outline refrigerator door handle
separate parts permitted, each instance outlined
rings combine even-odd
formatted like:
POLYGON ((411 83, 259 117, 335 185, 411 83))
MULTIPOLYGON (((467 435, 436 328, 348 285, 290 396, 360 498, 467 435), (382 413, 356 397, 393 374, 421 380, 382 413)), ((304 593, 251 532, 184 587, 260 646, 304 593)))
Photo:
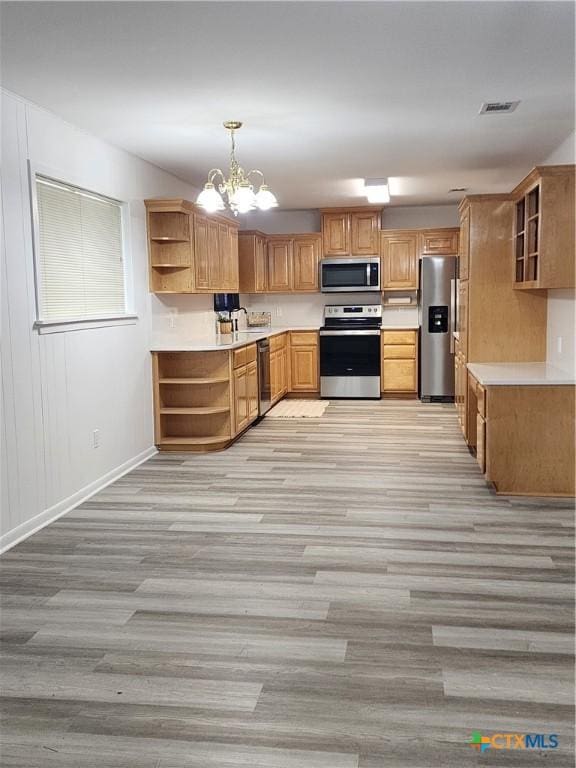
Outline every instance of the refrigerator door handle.
POLYGON ((456 299, 456 280, 451 278, 450 283, 450 326, 449 324, 450 332, 450 353, 454 355, 455 347, 454 341, 455 325, 456 299))

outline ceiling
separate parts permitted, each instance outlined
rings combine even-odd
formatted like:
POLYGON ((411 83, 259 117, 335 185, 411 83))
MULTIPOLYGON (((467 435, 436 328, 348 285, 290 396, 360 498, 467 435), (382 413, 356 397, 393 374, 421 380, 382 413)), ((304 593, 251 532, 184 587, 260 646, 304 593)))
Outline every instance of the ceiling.
POLYGON ((393 205, 448 204, 462 197, 447 190, 465 186, 470 193, 509 191, 535 163, 541 162, 574 129, 574 5, 569 2, 168 2, 2 3, 2 85, 108 141, 122 147, 199 187, 211 166, 228 167, 229 138, 220 123, 228 118, 245 121, 236 143, 241 165, 261 168, 284 209, 344 204, 363 205, 361 178, 390 177, 393 205), (482 101, 522 100, 516 112, 508 115, 478 115, 482 101))

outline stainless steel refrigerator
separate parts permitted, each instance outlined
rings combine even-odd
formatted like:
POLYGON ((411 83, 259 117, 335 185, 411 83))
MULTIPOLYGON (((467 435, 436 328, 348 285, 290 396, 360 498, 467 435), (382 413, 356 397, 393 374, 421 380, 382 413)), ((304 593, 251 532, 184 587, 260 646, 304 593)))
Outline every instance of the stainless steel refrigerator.
POLYGON ((457 265, 455 256, 431 256, 421 258, 420 271, 420 302, 419 393, 420 399, 427 402, 442 401, 454 401, 454 339, 456 304, 456 273, 457 265))

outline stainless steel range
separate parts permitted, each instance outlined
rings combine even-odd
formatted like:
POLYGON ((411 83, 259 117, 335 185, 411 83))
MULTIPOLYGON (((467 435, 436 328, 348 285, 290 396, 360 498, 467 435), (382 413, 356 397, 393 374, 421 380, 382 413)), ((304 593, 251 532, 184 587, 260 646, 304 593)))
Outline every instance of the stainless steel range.
POLYGON ((355 305, 351 306, 329 305, 324 309, 324 325, 320 330, 320 378, 321 398, 380 398, 380 333, 382 318, 382 305, 355 305))

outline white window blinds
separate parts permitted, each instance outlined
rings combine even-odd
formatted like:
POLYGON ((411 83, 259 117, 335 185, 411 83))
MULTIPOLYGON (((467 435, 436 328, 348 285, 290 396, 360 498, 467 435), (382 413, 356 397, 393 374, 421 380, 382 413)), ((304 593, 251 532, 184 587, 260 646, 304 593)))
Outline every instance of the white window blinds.
POLYGON ((38 255, 37 270, 39 317, 40 321, 77 320, 122 315, 126 313, 125 283, 122 232, 122 203, 36 175, 36 184, 38 215, 38 255))

